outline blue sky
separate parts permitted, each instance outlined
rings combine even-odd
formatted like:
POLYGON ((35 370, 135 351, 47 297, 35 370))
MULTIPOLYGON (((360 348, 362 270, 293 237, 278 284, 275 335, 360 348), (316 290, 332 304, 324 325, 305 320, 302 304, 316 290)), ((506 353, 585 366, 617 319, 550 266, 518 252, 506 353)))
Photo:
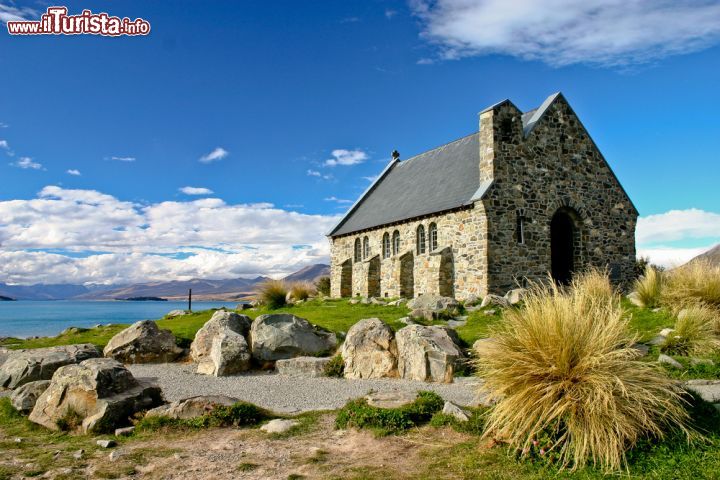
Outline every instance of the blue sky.
MULTIPOLYGON (((660 261, 684 258, 720 241, 720 121, 720 7, 715 1, 638 2, 619 10, 615 2, 600 0, 594 12, 576 0, 519 1, 510 9, 501 1, 237 1, 127 1, 119 2, 66 2, 71 14, 83 9, 148 20, 153 27, 150 36, 109 38, 93 36, 12 36, 0 31, 0 215, 0 282, 32 283, 36 281, 119 282, 167 277, 229 277, 262 273, 278 274, 327 258, 325 231, 383 168, 394 148, 405 158, 475 131, 480 109, 507 97, 524 110, 536 107, 552 92, 562 91, 583 121, 640 211, 639 248, 660 261)), ((37 2, 0 0, 0 20, 37 19, 47 5, 37 2)))

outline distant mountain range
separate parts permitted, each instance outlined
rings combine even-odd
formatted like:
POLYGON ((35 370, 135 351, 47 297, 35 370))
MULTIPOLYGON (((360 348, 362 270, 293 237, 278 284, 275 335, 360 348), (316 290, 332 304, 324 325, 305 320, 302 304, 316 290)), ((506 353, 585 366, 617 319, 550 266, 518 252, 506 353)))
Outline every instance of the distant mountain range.
POLYGON ((720 244, 716 245, 716 246, 700 255, 694 258, 693 260, 699 259, 708 260, 711 264, 716 265, 720 265, 720 244))
MULTIPOLYGON (((219 300, 234 301, 252 295, 259 284, 269 278, 261 276, 255 278, 242 278, 223 280, 195 279, 184 281, 153 282, 128 285, 91 286, 67 284, 53 285, 38 284, 29 286, 19 286, 0 283, 0 296, 23 300, 108 300, 138 297, 159 297, 167 299, 187 299, 188 290, 192 288, 194 300, 219 300)), ((283 278, 288 282, 308 281, 313 282, 320 277, 329 275, 330 269, 328 265, 316 264, 304 268, 283 278)))

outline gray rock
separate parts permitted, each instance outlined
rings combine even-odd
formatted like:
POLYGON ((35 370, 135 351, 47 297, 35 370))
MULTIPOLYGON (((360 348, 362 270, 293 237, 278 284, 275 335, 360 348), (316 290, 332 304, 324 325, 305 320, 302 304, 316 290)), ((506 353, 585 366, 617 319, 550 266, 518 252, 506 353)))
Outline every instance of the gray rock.
POLYGON ((460 313, 460 305, 458 301, 453 298, 430 294, 422 295, 407 302, 407 307, 413 311, 412 317, 425 318, 429 320, 441 318, 450 318, 455 316, 460 313))
POLYGON ((77 363, 90 358, 99 357, 100 354, 95 346, 90 344, 77 344, 36 349, 16 350, 8 353, 8 357, 0 368, 0 387, 14 389, 26 383, 39 380, 48 380, 52 377, 56 370, 63 366, 77 363))
POLYGON ((126 456, 128 454, 123 450, 118 449, 111 452, 108 456, 108 458, 112 461, 114 461, 126 456))
POLYGON ((36 404, 29 416, 29 420, 53 430, 59 430, 58 423, 71 412, 82 420, 81 429, 84 433, 113 432, 116 428, 129 424, 129 418, 137 412, 150 408, 162 403, 162 393, 158 387, 146 381, 139 381, 121 364, 113 359, 103 358, 93 358, 76 365, 63 366, 56 371, 49 386, 37 400, 36 404))
POLYGON ((523 288, 517 288, 507 291, 503 298, 507 301, 507 303, 511 305, 515 305, 521 302, 524 298, 527 293, 527 290, 523 288))
POLYGON ((472 346, 472 350, 479 356, 483 354, 483 350, 489 346, 491 346, 493 341, 491 338, 482 338, 475 341, 472 346))
POLYGON ((199 396, 187 398, 154 408, 146 413, 146 417, 166 417, 174 419, 190 419, 202 416, 212 411, 219 406, 230 406, 240 401, 236 398, 220 395, 208 395, 206 396, 199 396))
POLYGON ((220 310, 215 312, 211 318, 198 330, 196 334, 190 350, 192 359, 196 362, 201 362, 205 357, 209 356, 213 345, 214 338, 226 329, 247 337, 252 321, 249 317, 232 312, 220 310))
POLYGON ((266 314, 258 317, 252 324, 250 332, 251 348, 253 357, 261 361, 272 361, 333 351, 336 347, 337 341, 335 334, 318 328, 312 325, 306 320, 290 314, 266 314))
POLYGON ((396 334, 396 339, 398 351, 398 371, 401 378, 434 382, 451 383, 458 362, 464 358, 463 352, 458 345, 457 333, 447 327, 433 326, 410 325, 399 330, 396 334))
POLYGON ((354 379, 390 377, 397 377, 397 347, 392 329, 378 318, 362 319, 350 328, 342 347, 341 353, 344 363, 344 377, 354 379))
POLYGON ((467 317, 455 317, 457 318, 453 319, 447 321, 447 325, 451 328, 456 328, 461 327, 467 324, 467 317))
POLYGON ((82 449, 78 450, 73 453, 73 458, 77 460, 82 459, 84 455, 85 451, 82 449))
POLYGON ((409 317, 403 317, 399 319, 398 318, 398 322, 408 325, 417 324, 409 317))
POLYGON ((467 307, 476 306, 481 302, 481 300, 478 296, 474 294, 470 294, 464 301, 464 305, 467 309, 467 307))
POLYGON ((640 354, 642 356, 646 356, 649 352, 650 348, 647 344, 637 343, 632 346, 633 349, 637 350, 640 354))
POLYGON ((128 436, 132 434, 134 432, 135 428, 134 426, 128 426, 130 427, 119 428, 115 430, 114 435, 117 436, 128 436))
POLYGON ((294 420, 278 419, 274 419, 264 425, 260 427, 260 430, 271 434, 279 434, 284 433, 288 431, 299 424, 299 422, 294 420))
POLYGON ((14 408, 24 414, 29 414, 34 407, 37 400, 43 392, 47 389, 50 384, 50 380, 38 380, 40 381, 29 382, 14 390, 10 397, 11 402, 14 408))
POLYGON ((102 439, 101 440, 97 440, 96 443, 99 447, 104 448, 113 448, 117 446, 117 444, 114 440, 102 439))
POLYGON ((452 402, 448 401, 444 404, 442 412, 444 414, 453 416, 457 420, 461 422, 466 422, 470 419, 470 414, 466 411, 457 405, 452 402))
POLYGON ((498 295, 492 294, 487 294, 483 299, 482 303, 480 305, 481 309, 491 305, 496 305, 500 307, 508 307, 509 305, 508 301, 503 297, 498 295))
POLYGON ((385 305, 386 303, 382 300, 378 298, 374 297, 373 297, 371 298, 370 299, 370 304, 377 305, 385 305))
POLYGON ((660 354, 657 361, 662 364, 666 364, 674 368, 680 369, 684 369, 683 365, 676 360, 669 356, 664 354, 660 354))
POLYGON ((634 292, 629 293, 626 297, 632 304, 638 307, 643 308, 645 307, 644 303, 640 298, 638 293, 634 291, 634 292))
POLYGON ((325 369, 331 360, 331 357, 298 357, 290 359, 284 359, 278 360, 275 364, 276 369, 279 374, 300 377, 320 377, 325 376, 325 369))
POLYGON ((360 300, 355 298, 351 299, 347 302, 351 305, 356 305, 360 303, 360 300))
POLYGON ((114 336, 105 347, 103 352, 106 357, 128 364, 139 363, 165 363, 173 361, 182 354, 183 350, 176 345, 175 337, 170 330, 162 330, 158 328, 154 321, 147 320, 137 322, 114 336))
POLYGON ((239 373, 250 369, 251 355, 250 349, 248 343, 242 335, 225 327, 213 339, 210 355, 202 358, 201 362, 198 366, 197 372, 203 374, 218 376, 225 376, 239 373))
POLYGON ((398 408, 413 403, 417 397, 417 393, 405 391, 394 391, 392 392, 370 392, 365 398, 368 404, 373 407, 380 408, 398 408))
POLYGON ((702 358, 698 358, 692 357, 694 358, 690 358, 690 364, 693 365, 706 365, 711 366, 715 365, 714 361, 712 359, 702 358))
POLYGON ((685 388, 701 397, 705 401, 711 403, 716 403, 720 402, 720 380, 690 380, 685 383, 685 388))
POLYGON ((88 329, 76 327, 69 327, 61 331, 57 336, 59 337, 69 335, 77 334, 87 330, 88 329))
POLYGON ((465 308, 466 312, 473 312, 481 310, 483 308, 479 305, 475 305, 471 306, 466 306, 465 308))
POLYGON ((251 304, 248 302, 244 302, 246 303, 241 303, 237 304, 236 309, 237 310, 247 310, 253 308, 251 304))
POLYGON ((187 313, 183 310, 177 309, 171 311, 166 314, 166 317, 171 318, 177 317, 179 316, 183 316, 187 313))

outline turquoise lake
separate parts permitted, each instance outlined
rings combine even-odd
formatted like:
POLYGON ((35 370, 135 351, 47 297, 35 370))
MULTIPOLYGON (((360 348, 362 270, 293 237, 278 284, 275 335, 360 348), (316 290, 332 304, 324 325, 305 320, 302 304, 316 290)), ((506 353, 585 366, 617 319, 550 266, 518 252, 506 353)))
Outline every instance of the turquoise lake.
MULTIPOLYGON (((84 327, 91 327, 97 324, 107 324, 132 323, 139 320, 149 319, 157 320, 172 310, 187 308, 187 301, 154 302, 150 301, 16 301, 9 302, 2 301, 0 305, 0 337, 12 337, 25 338, 31 336, 54 336, 69 326, 84 327)), ((235 308, 238 302, 206 301, 193 302, 193 311, 198 311, 222 307, 235 308)))

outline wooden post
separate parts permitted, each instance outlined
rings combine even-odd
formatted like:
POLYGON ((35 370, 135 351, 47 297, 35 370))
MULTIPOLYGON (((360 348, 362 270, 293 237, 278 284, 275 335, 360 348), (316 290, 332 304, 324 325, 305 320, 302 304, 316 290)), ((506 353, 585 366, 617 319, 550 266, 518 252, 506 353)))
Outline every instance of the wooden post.
POLYGON ((192 289, 189 289, 188 300, 188 309, 191 313, 192 311, 192 289))

